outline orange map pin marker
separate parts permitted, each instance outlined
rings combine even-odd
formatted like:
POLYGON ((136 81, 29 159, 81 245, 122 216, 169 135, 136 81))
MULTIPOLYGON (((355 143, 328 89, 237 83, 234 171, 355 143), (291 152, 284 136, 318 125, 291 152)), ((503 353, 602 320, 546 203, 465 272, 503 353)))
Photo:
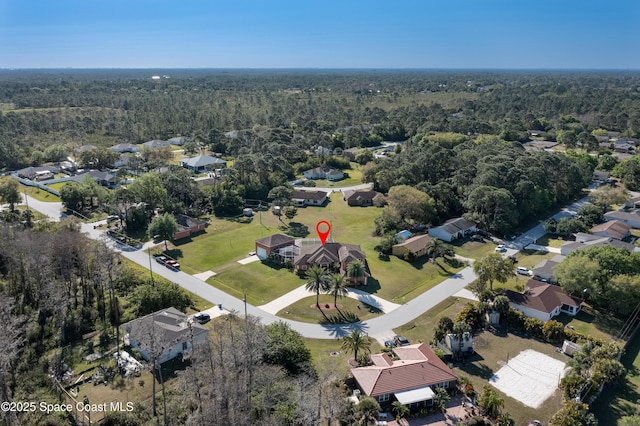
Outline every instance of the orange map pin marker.
POLYGON ((316 226, 316 230, 318 234, 323 245, 325 244, 328 237, 330 233, 331 227, 330 223, 326 221, 322 220, 324 221, 319 221, 316 226), (326 225, 326 231, 322 231, 320 227, 322 226, 320 225, 326 225))

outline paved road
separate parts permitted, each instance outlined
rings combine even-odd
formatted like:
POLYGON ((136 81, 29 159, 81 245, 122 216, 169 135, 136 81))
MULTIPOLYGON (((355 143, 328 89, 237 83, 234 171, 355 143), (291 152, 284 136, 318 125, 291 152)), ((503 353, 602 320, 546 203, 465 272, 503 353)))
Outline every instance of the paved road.
MULTIPOLYGON (((361 323, 336 325, 332 324, 320 325, 282 319, 253 305, 247 304, 193 276, 180 271, 173 271, 153 261, 147 253, 122 245, 118 246, 101 231, 94 228, 92 224, 82 224, 82 230, 92 238, 105 241, 121 252, 124 257, 179 285, 185 289, 214 304, 222 304, 222 308, 243 314, 246 307, 248 314, 260 317, 263 324, 270 324, 277 321, 285 321, 295 330, 305 337, 325 339, 339 338, 350 333, 352 329, 358 329, 374 337, 384 340, 392 334, 392 329, 410 322, 439 303, 461 290, 476 278, 471 267, 466 268, 428 291, 385 314, 361 323)), ((540 224, 508 244, 506 255, 515 253, 545 234, 540 224)), ((61 216, 61 203, 45 203, 27 196, 29 206, 55 220, 59 220, 61 216)), ((571 205, 554 216, 556 219, 574 214, 577 209, 586 202, 586 198, 571 205)))

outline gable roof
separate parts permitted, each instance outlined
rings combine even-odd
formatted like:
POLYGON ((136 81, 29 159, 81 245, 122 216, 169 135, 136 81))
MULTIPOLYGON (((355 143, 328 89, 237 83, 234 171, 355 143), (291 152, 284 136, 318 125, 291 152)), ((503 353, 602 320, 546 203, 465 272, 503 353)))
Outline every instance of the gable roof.
POLYGON ((469 220, 462 217, 451 219, 447 221, 442 225, 437 227, 444 230, 450 234, 455 234, 461 231, 465 231, 477 225, 469 220))
POLYGON ((255 240, 256 243, 265 246, 270 247, 274 247, 279 246, 285 244, 294 244, 295 241, 293 237, 287 235, 281 234, 274 234, 272 235, 255 240))
POLYGON ((292 190, 290 199, 301 199, 306 200, 304 199, 315 200, 321 200, 327 197, 327 193, 322 191, 314 191, 296 190, 292 190))
POLYGON ((607 222, 597 225, 591 228, 591 233, 594 234, 597 232, 605 233, 610 236, 616 239, 621 240, 630 232, 631 227, 625 223, 621 221, 617 220, 612 220, 607 222))
POLYGON ((606 220, 611 220, 618 219, 622 221, 640 221, 640 211, 636 211, 629 212, 621 211, 616 211, 608 212, 604 215, 606 220))
POLYGON ((553 285, 531 279, 527 282, 525 294, 506 289, 505 294, 510 302, 520 306, 526 307, 549 314, 553 312, 555 309, 563 304, 579 307, 581 304, 581 300, 568 295, 558 286, 553 285))
POLYGON ((429 243, 432 239, 430 235, 424 234, 426 235, 419 235, 408 239, 401 243, 395 245, 392 247, 403 247, 412 252, 415 253, 425 248, 429 243))
POLYGON ((609 237, 589 234, 577 233, 576 238, 583 240, 580 241, 567 242, 561 246, 561 253, 566 255, 573 251, 595 246, 595 247, 610 246, 617 248, 623 248, 631 251, 635 251, 636 247, 634 244, 621 241, 621 240, 609 237))
POLYGON ((422 343, 394 348, 393 351, 399 359, 394 361, 386 354, 372 355, 372 360, 375 365, 351 369, 351 373, 366 395, 374 397, 380 395, 420 388, 440 383, 458 380, 455 374, 435 354, 429 347, 422 343))

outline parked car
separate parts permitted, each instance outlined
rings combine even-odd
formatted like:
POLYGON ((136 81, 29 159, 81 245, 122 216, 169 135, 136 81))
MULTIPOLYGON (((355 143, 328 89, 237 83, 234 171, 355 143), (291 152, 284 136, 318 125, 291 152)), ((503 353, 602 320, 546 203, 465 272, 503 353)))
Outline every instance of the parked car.
POLYGON ((488 231, 483 230, 479 229, 478 231, 477 229, 477 234, 481 235, 481 236, 486 238, 490 237, 490 235, 488 231))
POLYGON ((175 269, 180 269, 180 265, 177 261, 172 259, 169 259, 165 261, 165 265, 175 269))
POLYGON ((498 252, 505 252, 507 250, 505 245, 503 244, 499 244, 501 245, 496 246, 495 251, 498 252))
POLYGON ((384 342, 384 346, 388 348, 391 348, 396 347, 396 343, 392 340, 387 340, 384 342))
POLYGON ((484 238, 480 235, 479 234, 475 234, 470 237, 471 242, 472 241, 480 242, 484 242, 484 238))
POLYGON ((394 336, 394 342, 399 346, 406 346, 410 344, 409 340, 403 336, 399 335, 395 335, 397 336, 394 336))
POLYGON ((193 319, 202 324, 207 322, 211 319, 209 314, 203 313, 198 313, 193 316, 193 319))
POLYGON ((517 267, 516 270, 517 273, 521 275, 525 275, 529 276, 533 275, 532 271, 527 268, 523 267, 517 267))
POLYGON ((168 259, 166 256, 160 255, 154 255, 155 259, 158 263, 165 264, 168 259))

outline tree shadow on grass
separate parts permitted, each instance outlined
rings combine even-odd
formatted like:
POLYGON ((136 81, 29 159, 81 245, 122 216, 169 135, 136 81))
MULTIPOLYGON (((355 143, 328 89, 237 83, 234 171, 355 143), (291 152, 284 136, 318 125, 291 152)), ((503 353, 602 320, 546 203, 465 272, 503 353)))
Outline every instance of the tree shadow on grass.
POLYGON ((493 370, 488 366, 481 362, 477 362, 475 359, 472 361, 467 360, 466 364, 459 364, 457 365, 460 370, 463 371, 470 376, 480 377, 485 380, 489 380, 494 374, 493 370))
POLYGON ((183 253, 181 249, 177 249, 175 248, 163 252, 163 253, 171 258, 176 259, 181 258, 183 257, 183 253))
POLYGON ((373 294, 377 293, 381 288, 380 282, 376 279, 373 277, 369 277, 367 280, 367 285, 363 286, 354 286, 356 289, 364 291, 368 293, 373 294))
POLYGON ((333 315, 327 316, 323 311, 324 319, 320 320, 320 324, 347 324, 359 322, 360 318, 355 314, 351 312, 346 311, 342 312, 343 311, 338 311, 338 313, 333 315))
POLYGON ((424 265, 431 260, 430 259, 430 258, 426 256, 421 256, 415 260, 414 261, 409 263, 413 268, 419 270, 423 269, 424 265))

